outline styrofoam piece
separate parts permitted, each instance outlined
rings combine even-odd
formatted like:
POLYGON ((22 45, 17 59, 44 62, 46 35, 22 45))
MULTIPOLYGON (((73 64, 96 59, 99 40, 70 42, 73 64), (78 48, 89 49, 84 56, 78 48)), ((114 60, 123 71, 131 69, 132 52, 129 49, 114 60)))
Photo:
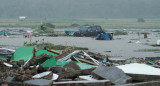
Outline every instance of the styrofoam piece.
POLYGON ((90 81, 97 80, 93 78, 92 77, 91 75, 87 75, 85 76, 79 76, 79 78, 90 81))
POLYGON ((52 80, 57 80, 59 76, 60 75, 54 74, 53 73, 52 80))
POLYGON ((13 65, 3 62, 5 63, 2 63, 8 67, 13 67, 13 65))
POLYGON ((160 45, 160 40, 157 40, 157 45, 160 45))
POLYGON ((145 64, 135 63, 131 63, 133 64, 129 64, 117 66, 118 68, 123 70, 125 73, 133 74, 137 74, 150 75, 160 75, 160 69, 159 68, 155 68, 151 66, 145 64))
POLYGON ((46 71, 48 72, 42 72, 44 73, 37 74, 31 77, 34 78, 41 78, 45 76, 46 76, 52 72, 50 71, 46 71))
POLYGON ((142 42, 139 41, 136 42, 137 44, 142 42))

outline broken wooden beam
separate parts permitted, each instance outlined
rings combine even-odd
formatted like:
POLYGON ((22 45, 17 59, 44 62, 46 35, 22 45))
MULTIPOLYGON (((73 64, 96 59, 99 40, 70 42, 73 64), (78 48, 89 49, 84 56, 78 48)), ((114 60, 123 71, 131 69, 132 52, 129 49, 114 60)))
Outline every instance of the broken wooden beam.
POLYGON ((82 62, 87 63, 89 64, 98 66, 96 63, 86 60, 79 58, 75 58, 82 62))
POLYGON ((62 53, 55 50, 47 48, 46 49, 47 51, 60 55, 62 53))

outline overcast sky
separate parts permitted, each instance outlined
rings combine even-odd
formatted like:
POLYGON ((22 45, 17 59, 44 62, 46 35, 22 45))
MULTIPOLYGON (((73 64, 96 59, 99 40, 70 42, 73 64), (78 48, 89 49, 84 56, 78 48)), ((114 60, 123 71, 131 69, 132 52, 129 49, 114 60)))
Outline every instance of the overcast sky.
POLYGON ((160 9, 159 11, 160 5, 160 0, 0 0, 0 18, 16 18, 19 16, 23 16, 21 15, 27 16, 31 18, 141 18, 139 17, 146 18, 159 18, 160 16, 160 9))

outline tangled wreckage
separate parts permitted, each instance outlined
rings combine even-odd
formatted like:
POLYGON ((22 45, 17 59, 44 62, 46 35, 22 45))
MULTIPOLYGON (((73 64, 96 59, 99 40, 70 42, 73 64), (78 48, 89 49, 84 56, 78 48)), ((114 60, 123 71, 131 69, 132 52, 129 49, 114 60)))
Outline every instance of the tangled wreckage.
MULTIPOLYGON (((51 49, 45 47, 41 49, 35 46, 36 47, 27 47, 23 46, 18 48, 17 48, 15 52, 10 55, 5 54, 1 60, 0 61, 0 82, 1 86, 113 86, 111 85, 118 86, 147 86, 145 85, 152 86, 158 86, 160 83, 159 78, 160 80, 160 75, 159 62, 160 58, 158 57, 146 57, 146 59, 139 58, 121 59, 108 58, 108 56, 98 54, 90 52, 82 51, 83 50, 67 51, 59 51, 51 49)), ((11 50, 12 52, 15 50, 11 50)), ((3 54, 2 52, 1 55, 3 54)))

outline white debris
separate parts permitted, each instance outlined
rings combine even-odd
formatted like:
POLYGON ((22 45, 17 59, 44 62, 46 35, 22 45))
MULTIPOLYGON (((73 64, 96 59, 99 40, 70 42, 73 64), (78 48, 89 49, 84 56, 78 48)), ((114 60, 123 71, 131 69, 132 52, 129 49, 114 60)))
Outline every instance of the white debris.
POLYGON ((15 52, 15 50, 6 48, 0 48, 0 51, 6 51, 15 52))
POLYGON ((160 40, 157 40, 157 45, 160 45, 160 40))
POLYGON ((139 41, 136 42, 137 44, 142 42, 139 41))
POLYGON ((124 61, 126 59, 116 58, 109 58, 109 60, 120 61, 124 61))
POLYGON ((125 73, 136 74, 150 75, 160 75, 160 69, 159 68, 155 68, 151 66, 145 64, 133 63, 131 64, 129 64, 117 66, 118 68, 122 69, 125 73))
POLYGON ((9 67, 13 67, 13 65, 6 63, 2 63, 5 65, 9 67))
POLYGON ((48 72, 42 72, 44 73, 37 74, 31 77, 34 78, 41 78, 45 76, 46 76, 52 72, 50 71, 46 71, 48 72))
POLYGON ((53 73, 52 80, 57 80, 59 76, 60 75, 54 74, 53 73))
POLYGON ((79 76, 79 78, 90 81, 97 80, 95 79, 90 75, 85 75, 87 76, 79 76))

